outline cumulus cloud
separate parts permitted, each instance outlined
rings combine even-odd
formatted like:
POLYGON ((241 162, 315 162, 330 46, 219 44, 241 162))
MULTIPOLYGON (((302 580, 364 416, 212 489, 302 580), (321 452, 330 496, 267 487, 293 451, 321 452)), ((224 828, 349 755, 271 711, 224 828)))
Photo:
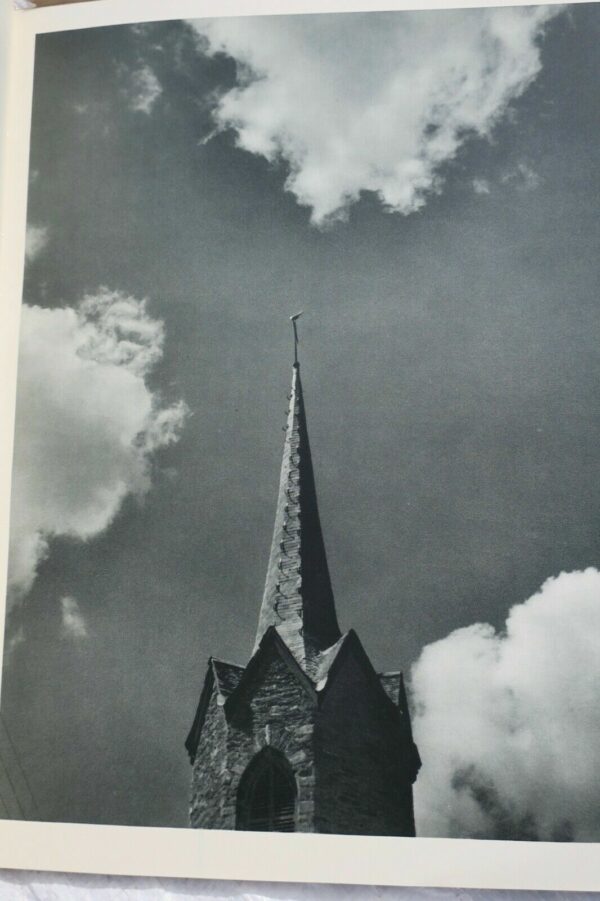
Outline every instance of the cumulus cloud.
POLYGON ((149 315, 144 301, 105 288, 85 297, 77 309, 23 306, 21 332, 13 477, 9 569, 10 600, 14 602, 31 589, 39 562, 46 556, 51 536, 69 535, 86 541, 107 527, 117 513, 124 498, 131 493, 141 495, 149 489, 152 453, 177 439, 187 411, 183 402, 164 407, 145 379, 161 357, 164 338, 163 324, 149 315))
POLYGON ((155 102, 162 93, 162 87, 158 79, 153 71, 147 64, 131 73, 129 92, 129 103, 132 109, 149 115, 155 102))
POLYGON ((27 225, 26 236, 25 254, 27 262, 31 262, 37 258, 40 253, 44 250, 48 242, 48 228, 44 226, 27 225))
POLYGON ((64 638, 76 641, 82 640, 88 638, 88 632, 85 620, 81 611, 78 601, 73 596, 64 596, 60 601, 62 621, 62 634, 64 638))
POLYGON ((424 762, 416 786, 415 799, 419 834, 430 836, 600 841, 600 708, 597 701, 600 682, 600 571, 591 568, 581 572, 564 573, 545 582, 537 594, 510 610, 504 633, 496 633, 490 625, 478 624, 462 629, 425 648, 411 675, 417 711, 413 730, 424 762))
POLYGON ((365 14, 227 18, 192 23, 208 44, 208 53, 227 53, 238 62, 237 85, 222 96, 215 112, 218 129, 235 129, 239 147, 270 160, 285 159, 290 170, 286 185, 301 204, 311 208, 312 223, 320 225, 344 216, 363 190, 377 193, 386 210, 409 214, 423 206, 429 193, 441 190, 441 166, 453 157, 469 135, 489 136, 496 122, 506 113, 508 104, 525 90, 540 70, 539 40, 545 24, 558 8, 535 7, 365 14))

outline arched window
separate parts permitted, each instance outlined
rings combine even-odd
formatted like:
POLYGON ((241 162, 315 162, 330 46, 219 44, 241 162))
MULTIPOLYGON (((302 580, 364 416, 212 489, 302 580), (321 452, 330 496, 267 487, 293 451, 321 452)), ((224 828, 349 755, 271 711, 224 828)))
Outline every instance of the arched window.
POLYGON ((295 832, 296 783, 293 772, 284 754, 269 747, 259 752, 248 765, 241 779, 237 796, 236 829, 250 831, 268 831, 295 832))

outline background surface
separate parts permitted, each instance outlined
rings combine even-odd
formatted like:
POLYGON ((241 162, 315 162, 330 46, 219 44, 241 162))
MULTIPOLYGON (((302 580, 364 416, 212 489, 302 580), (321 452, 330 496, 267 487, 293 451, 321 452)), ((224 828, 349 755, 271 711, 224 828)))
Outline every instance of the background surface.
POLYGON ((197 901, 295 901, 392 901, 499 901, 595 901, 600 895, 595 893, 514 892, 433 889, 391 888, 368 886, 285 885, 257 883, 234 883, 184 880, 120 879, 115 877, 53 876, 12 872, 0 876, 0 898, 4 901, 95 901, 197 901))

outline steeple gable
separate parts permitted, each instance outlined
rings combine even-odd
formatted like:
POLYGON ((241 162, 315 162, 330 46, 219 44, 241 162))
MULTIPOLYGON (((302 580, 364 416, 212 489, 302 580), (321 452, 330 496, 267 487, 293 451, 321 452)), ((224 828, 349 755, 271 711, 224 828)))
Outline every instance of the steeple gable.
POLYGON ((255 651, 269 626, 274 626, 298 661, 309 668, 316 654, 334 644, 340 637, 318 509, 315 483, 308 435, 299 363, 294 363, 273 537, 255 644, 255 651))

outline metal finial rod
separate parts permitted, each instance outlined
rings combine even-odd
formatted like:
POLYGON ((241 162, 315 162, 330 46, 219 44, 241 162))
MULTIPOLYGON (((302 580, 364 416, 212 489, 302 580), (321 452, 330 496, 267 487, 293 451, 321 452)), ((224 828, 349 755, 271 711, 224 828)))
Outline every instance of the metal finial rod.
POLYGON ((299 312, 289 317, 292 323, 294 338, 294 365, 298 365, 298 344, 299 342, 297 330, 297 322, 298 318, 302 315, 303 311, 299 311, 299 312))

